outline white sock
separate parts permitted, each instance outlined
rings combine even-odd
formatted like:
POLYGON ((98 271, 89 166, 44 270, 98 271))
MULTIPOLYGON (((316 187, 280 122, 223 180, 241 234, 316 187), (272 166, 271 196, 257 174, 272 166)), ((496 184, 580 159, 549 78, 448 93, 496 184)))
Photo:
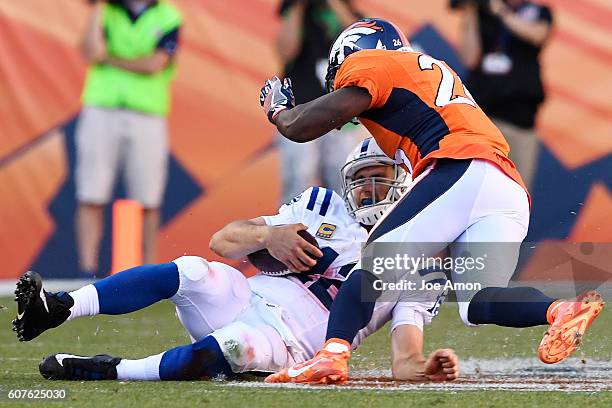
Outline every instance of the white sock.
POLYGON ((345 343, 331 341, 325 344, 324 350, 334 353, 341 353, 349 350, 348 346, 345 343))
POLYGON ((141 359, 135 360, 122 359, 117 366, 117 380, 160 380, 159 371, 159 366, 164 353, 162 353, 141 359))
POLYGON ((99 314, 99 302, 97 290, 94 285, 90 284, 68 294, 74 299, 74 306, 70 309, 71 313, 68 320, 83 316, 93 316, 99 314))

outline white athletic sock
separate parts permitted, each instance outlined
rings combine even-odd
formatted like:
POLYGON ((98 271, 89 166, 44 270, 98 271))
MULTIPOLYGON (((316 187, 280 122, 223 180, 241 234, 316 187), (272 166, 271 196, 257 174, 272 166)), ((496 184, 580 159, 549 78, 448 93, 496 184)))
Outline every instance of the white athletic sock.
POLYGON ((135 360, 122 359, 117 366, 117 380, 160 380, 159 371, 159 366, 164 353, 162 353, 141 359, 135 360))
POLYGON ((336 353, 341 353, 347 351, 349 351, 349 346, 347 345, 348 343, 341 341, 343 340, 333 341, 337 339, 330 339, 325 344, 323 349, 329 352, 336 353))
POLYGON ((70 309, 71 313, 68 320, 83 316, 93 316, 99 314, 99 302, 97 290, 94 285, 90 284, 68 294, 74 299, 74 306, 70 309))

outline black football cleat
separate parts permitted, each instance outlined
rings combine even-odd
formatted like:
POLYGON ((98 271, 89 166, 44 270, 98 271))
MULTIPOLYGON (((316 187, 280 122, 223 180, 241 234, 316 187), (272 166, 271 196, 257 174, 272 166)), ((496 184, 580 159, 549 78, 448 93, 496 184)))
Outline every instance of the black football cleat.
POLYGON ((39 364, 39 370, 42 376, 49 380, 117 380, 117 372, 116 367, 122 359, 108 355, 82 356, 60 353, 48 356, 39 364))
POLYGON ((71 296, 64 292, 54 293, 50 293, 45 291, 42 286, 42 280, 39 274, 30 270, 22 276, 17 283, 15 292, 18 309, 18 315, 12 322, 14 331, 20 341, 30 341, 46 330, 61 325, 70 315, 70 308, 74 305, 74 301, 71 296))

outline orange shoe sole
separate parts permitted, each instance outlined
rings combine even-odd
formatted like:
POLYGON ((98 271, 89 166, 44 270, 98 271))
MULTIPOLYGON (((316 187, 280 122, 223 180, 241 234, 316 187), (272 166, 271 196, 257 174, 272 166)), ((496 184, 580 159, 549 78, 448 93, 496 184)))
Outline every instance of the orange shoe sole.
POLYGON ((580 309, 575 312, 573 317, 566 322, 555 327, 554 322, 546 332, 542 340, 538 349, 538 355, 541 361, 548 364, 552 364, 560 362, 577 350, 581 343, 585 332, 589 326, 600 313, 605 304, 600 294, 594 291, 590 291, 580 297, 580 309))
POLYGON ((339 373, 335 370, 330 369, 329 372, 321 371, 320 375, 323 375, 316 380, 312 381, 305 381, 306 383, 311 384, 342 384, 346 383, 348 375, 344 373, 339 373))
POLYGON ((348 377, 348 373, 331 367, 319 368, 313 372, 301 374, 295 377, 290 377, 285 369, 278 373, 266 377, 265 382, 270 383, 287 383, 310 384, 342 384, 346 383, 348 377))

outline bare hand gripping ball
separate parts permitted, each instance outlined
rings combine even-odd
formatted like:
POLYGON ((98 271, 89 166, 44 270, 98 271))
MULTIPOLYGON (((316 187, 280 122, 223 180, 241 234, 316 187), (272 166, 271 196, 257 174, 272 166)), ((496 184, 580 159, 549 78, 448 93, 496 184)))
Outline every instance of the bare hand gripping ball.
MULTIPOLYGON (((264 274, 271 276, 283 276, 292 273, 286 265, 271 255, 268 250, 265 248, 247 255, 249 262, 264 274)), ((305 230, 301 230, 297 233, 307 241, 318 248, 319 246, 314 236, 313 236, 305 230)), ((313 256, 313 258, 317 258, 313 256)))

